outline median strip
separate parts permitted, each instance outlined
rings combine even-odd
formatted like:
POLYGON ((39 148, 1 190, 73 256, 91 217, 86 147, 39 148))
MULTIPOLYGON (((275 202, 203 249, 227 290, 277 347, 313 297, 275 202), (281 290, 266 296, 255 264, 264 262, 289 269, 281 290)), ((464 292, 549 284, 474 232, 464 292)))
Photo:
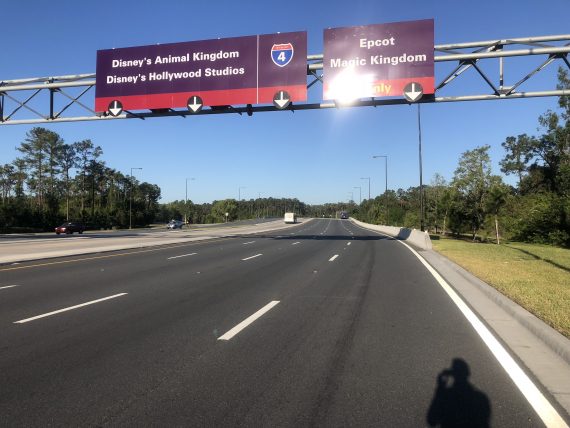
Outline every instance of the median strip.
POLYGON ((47 313, 14 322, 21 324, 60 313, 76 309, 85 306, 90 305, 104 301, 123 296, 129 293, 121 293, 114 295, 95 300, 69 307, 47 313))
POLYGON ((168 260, 175 259, 179 258, 184 257, 195 255, 198 253, 188 253, 190 254, 186 254, 177 256, 169 257, 168 260))
POLYGON ((217 340, 225 340, 225 341, 229 340, 270 310, 281 301, 271 301, 271 302, 240 323, 218 338, 217 340))
POLYGON ((246 261, 263 255, 261 253, 253 256, 252 256, 242 259, 242 261, 246 261))

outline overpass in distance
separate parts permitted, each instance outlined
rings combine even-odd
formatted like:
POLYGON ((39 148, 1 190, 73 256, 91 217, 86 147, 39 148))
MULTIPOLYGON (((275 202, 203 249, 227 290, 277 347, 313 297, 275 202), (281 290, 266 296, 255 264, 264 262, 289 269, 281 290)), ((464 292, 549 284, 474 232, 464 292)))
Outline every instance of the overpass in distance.
POLYGON ((300 224, 285 225, 280 221, 234 227, 224 225, 198 230, 105 233, 88 232, 80 236, 0 236, 0 367, 0 426, 75 425, 262 426, 447 426, 568 426, 570 364, 564 356, 553 351, 476 286, 473 279, 430 250, 420 250, 349 220, 303 219, 300 224))

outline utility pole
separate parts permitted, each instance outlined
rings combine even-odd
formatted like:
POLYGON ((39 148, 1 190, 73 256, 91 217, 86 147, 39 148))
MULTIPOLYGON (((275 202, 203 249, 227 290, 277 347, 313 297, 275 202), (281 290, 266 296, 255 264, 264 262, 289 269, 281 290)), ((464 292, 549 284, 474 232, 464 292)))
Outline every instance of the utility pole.
POLYGON ((420 107, 420 103, 418 103, 418 126, 419 148, 419 164, 420 194, 420 227, 421 231, 425 231, 424 206, 423 184, 422 165, 422 149, 421 126, 421 120, 420 107))
POLYGON ((354 189, 359 189, 359 205, 360 205, 362 201, 362 197, 361 186, 354 186, 354 189))
POLYGON ((184 213, 184 222, 186 225, 188 221, 187 218, 188 208, 187 210, 188 192, 188 180, 194 181, 196 179, 194 178, 186 178, 185 182, 186 182, 185 200, 184 213))
POLYGON ((361 180, 368 180, 368 199, 369 201, 371 197, 370 186, 370 177, 363 177, 365 178, 361 178, 361 180))
POLYGON ((130 168, 130 188, 129 213, 129 230, 133 229, 132 228, 132 191, 133 185, 132 181, 133 175, 133 170, 142 170, 142 168, 140 167, 132 167, 134 168, 130 168))
POLYGON ((385 194, 387 191, 387 187, 388 173, 388 169, 387 162, 388 156, 386 155, 376 155, 371 157, 376 158, 384 158, 385 160, 385 194))

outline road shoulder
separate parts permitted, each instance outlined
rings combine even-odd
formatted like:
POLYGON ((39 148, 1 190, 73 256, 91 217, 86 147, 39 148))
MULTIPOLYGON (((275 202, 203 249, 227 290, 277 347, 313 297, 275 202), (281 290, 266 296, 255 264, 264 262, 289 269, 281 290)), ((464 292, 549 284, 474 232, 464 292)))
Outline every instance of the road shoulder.
POLYGON ((558 332, 478 278, 434 250, 420 252, 421 256, 459 293, 466 302, 509 349, 514 356, 524 365, 536 380, 544 387, 568 418, 570 414, 570 341, 558 332))

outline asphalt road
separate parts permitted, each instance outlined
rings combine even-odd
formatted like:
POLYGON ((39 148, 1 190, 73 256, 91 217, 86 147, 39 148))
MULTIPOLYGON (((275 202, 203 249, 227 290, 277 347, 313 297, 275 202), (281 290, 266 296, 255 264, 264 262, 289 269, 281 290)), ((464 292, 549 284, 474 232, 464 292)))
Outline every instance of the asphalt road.
POLYGON ((0 426, 298 426, 346 427, 488 426, 512 427, 543 426, 542 422, 463 315, 419 260, 402 243, 362 230, 348 221, 321 219, 282 231, 145 249, 0 266, 0 426), (259 317, 247 325, 239 324, 257 312, 259 317))
POLYGON ((42 259, 49 257, 64 257, 74 255, 113 251, 153 246, 174 244, 234 235, 246 233, 254 233, 291 227, 283 223, 283 219, 255 219, 224 224, 202 225, 194 225, 180 229, 168 230, 165 226, 161 228, 112 231, 88 231, 82 234, 58 235, 54 233, 4 235, 0 235, 0 265, 42 259))

